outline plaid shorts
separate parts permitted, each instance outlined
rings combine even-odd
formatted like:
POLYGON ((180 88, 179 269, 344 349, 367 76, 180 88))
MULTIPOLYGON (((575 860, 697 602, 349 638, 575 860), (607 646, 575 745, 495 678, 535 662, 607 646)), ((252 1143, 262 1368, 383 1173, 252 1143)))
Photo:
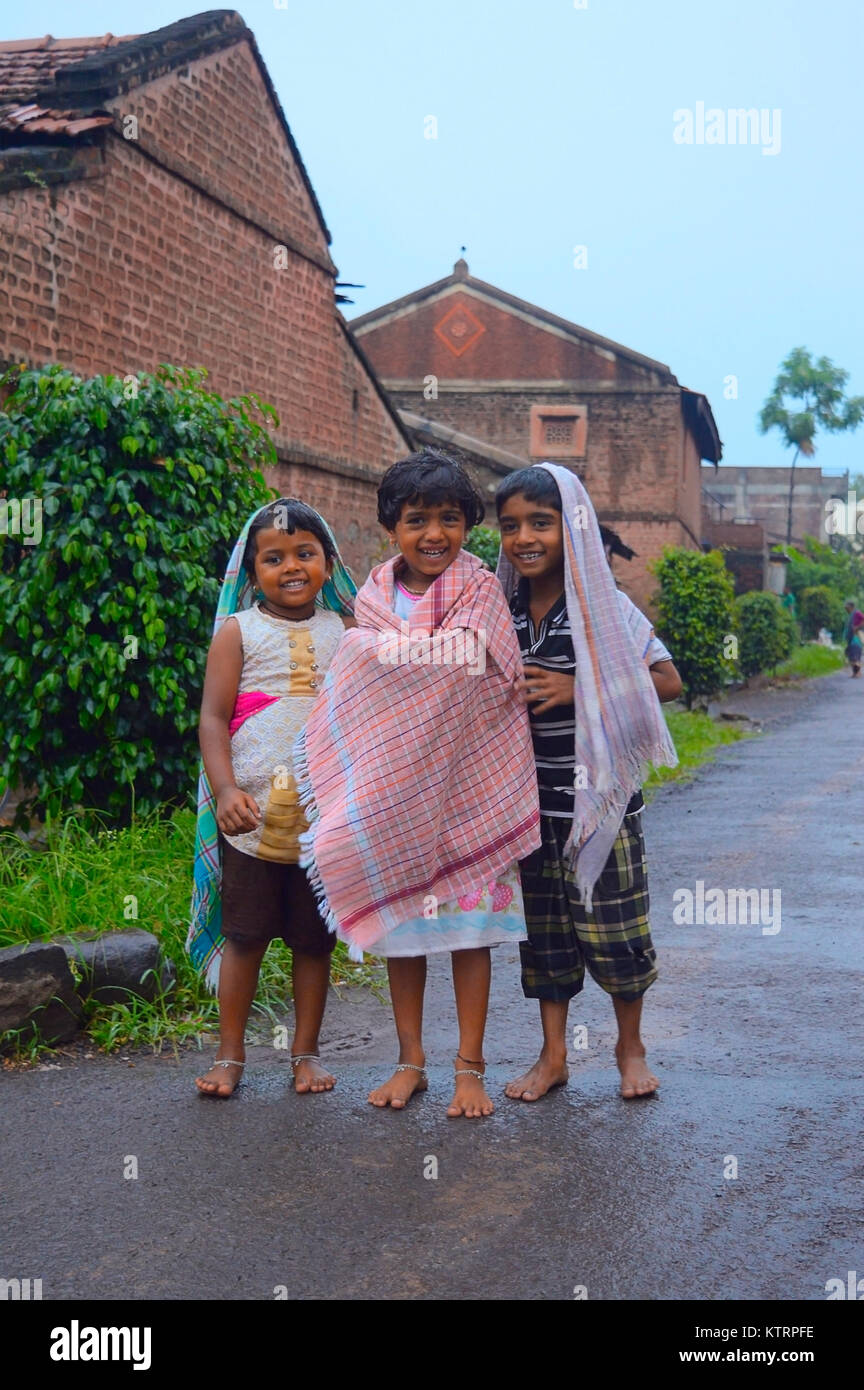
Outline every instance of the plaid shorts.
POLYGON ((526 997, 558 1001, 567 1001, 583 989, 585 968, 606 992, 628 1002, 640 998, 657 977, 656 958, 649 931, 649 901, 643 837, 639 814, 626 815, 606 864, 594 888, 592 911, 587 913, 580 900, 573 871, 565 861, 564 847, 571 824, 567 818, 541 816, 542 847, 519 863, 529 941, 520 943, 523 991, 526 997))

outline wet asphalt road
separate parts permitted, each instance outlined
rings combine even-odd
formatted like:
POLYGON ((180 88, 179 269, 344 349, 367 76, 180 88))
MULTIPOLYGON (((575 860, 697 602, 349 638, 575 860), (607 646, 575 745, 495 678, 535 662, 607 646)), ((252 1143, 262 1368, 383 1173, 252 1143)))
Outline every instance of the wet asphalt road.
POLYGON ((427 1010, 431 1089, 402 1113, 376 1112, 365 1101, 396 1055, 387 1008, 358 991, 329 1005, 325 1054, 338 1073, 338 1089, 328 1097, 294 1096, 285 1055, 263 1046, 251 1050, 247 1084, 226 1104, 200 1099, 192 1086, 199 1056, 84 1059, 1 1076, 0 1277, 42 1278, 44 1299, 271 1299, 282 1286, 290 1299, 572 1299, 577 1285, 592 1299, 825 1299, 825 1281, 864 1268, 861 1222, 861 896, 864 685, 843 673, 787 691, 740 696, 732 703, 765 719, 764 732, 723 751, 691 784, 662 790, 646 811, 653 926, 662 976, 647 996, 645 1037, 662 1086, 659 1099, 626 1103, 617 1098, 611 1005, 592 982, 571 1008, 571 1022, 588 1028, 588 1048, 574 1053, 571 1085, 535 1105, 507 1101, 499 1089, 537 1050, 536 1005, 521 998, 515 953, 496 951, 487 1053, 498 1112, 485 1122, 445 1119, 455 1016, 446 961, 432 962, 427 1010), (701 879, 707 887, 781 889, 781 931, 769 936, 757 926, 674 926, 672 893, 701 879), (137 1158, 138 1179, 123 1178, 128 1156, 137 1158))

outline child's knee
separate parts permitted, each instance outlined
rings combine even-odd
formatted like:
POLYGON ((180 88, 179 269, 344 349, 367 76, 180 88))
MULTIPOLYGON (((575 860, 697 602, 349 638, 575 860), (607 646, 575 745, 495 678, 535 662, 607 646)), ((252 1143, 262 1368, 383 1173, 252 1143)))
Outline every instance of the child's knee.
POLYGON ((231 935, 226 938, 226 948, 245 960, 263 959, 270 941, 231 935))

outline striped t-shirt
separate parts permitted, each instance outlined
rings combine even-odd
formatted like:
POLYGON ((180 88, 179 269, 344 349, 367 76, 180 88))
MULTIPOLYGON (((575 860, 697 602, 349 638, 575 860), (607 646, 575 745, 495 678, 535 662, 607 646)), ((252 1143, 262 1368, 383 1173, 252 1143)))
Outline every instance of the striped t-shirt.
MULTIPOLYGON (((538 714, 529 707, 530 724, 538 778, 540 809, 542 816, 572 817, 574 808, 575 744, 575 706, 558 706, 538 714)), ((564 592, 555 602, 535 630, 528 606, 529 598, 528 581, 523 579, 510 603, 523 662, 567 675, 575 674, 575 656, 564 592)), ((642 615, 629 598, 618 589, 618 596, 625 624, 634 632, 642 615)), ((645 656, 648 665, 672 658, 662 642, 653 634, 645 656)), ((627 814, 638 813, 645 805, 640 790, 628 802, 627 814)))

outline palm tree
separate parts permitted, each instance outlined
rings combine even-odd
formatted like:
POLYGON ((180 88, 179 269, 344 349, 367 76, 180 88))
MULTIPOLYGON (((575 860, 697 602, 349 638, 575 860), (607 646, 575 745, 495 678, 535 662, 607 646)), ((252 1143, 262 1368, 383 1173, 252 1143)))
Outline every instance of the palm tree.
POLYGON ((799 456, 812 457, 816 449, 814 438, 819 426, 831 433, 857 428, 864 416, 864 396, 845 398, 844 390, 849 374, 823 356, 814 362, 807 348, 800 347, 793 350, 781 365, 781 370, 759 416, 760 427, 763 434, 773 427, 779 428, 785 440, 786 447, 795 447, 791 470, 787 518, 787 545, 791 545, 795 468, 799 456), (793 410, 786 405, 787 400, 801 403, 801 409, 793 410))

